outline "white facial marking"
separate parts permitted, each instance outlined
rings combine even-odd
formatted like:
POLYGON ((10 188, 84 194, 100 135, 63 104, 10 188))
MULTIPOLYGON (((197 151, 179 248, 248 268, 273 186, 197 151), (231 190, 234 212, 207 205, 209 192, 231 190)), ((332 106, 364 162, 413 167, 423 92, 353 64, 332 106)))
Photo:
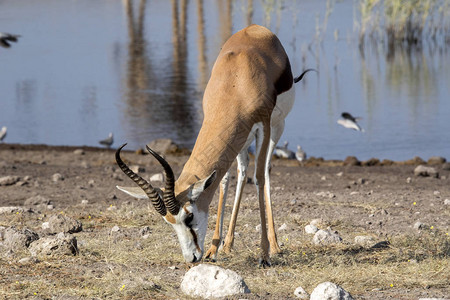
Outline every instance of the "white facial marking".
POLYGON ((177 235, 182 251, 184 257, 187 262, 194 262, 198 261, 202 258, 204 246, 204 242, 207 228, 207 213, 205 212, 198 211, 195 204, 188 204, 179 211, 178 215, 174 216, 176 223, 174 224, 170 223, 173 227, 177 235), (193 215, 192 221, 188 224, 186 224, 186 219, 191 212, 193 215))

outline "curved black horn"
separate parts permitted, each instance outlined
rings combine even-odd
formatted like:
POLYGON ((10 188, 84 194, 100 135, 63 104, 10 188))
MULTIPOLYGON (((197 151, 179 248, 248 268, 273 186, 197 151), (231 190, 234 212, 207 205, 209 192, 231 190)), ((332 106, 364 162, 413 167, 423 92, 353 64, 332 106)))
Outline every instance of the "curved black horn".
POLYGON ((302 80, 302 79, 307 72, 312 71, 318 72, 317 70, 313 69, 309 69, 305 70, 302 74, 301 73, 298 77, 294 78, 294 83, 296 83, 302 80))
POLYGON ((160 163, 163 167, 165 171, 166 179, 165 189, 163 199, 166 206, 169 211, 172 215, 177 215, 181 206, 181 205, 175 197, 175 179, 174 174, 170 166, 167 161, 154 151, 147 146, 146 147, 148 152, 154 156, 160 163))
POLYGON ((157 192, 151 185, 151 184, 141 177, 135 173, 124 163, 120 157, 120 152, 124 146, 128 144, 124 144, 118 148, 115 154, 116 161, 118 165, 125 174, 131 179, 146 193, 157 212, 164 216, 167 214, 166 208, 164 203, 160 196, 157 192))

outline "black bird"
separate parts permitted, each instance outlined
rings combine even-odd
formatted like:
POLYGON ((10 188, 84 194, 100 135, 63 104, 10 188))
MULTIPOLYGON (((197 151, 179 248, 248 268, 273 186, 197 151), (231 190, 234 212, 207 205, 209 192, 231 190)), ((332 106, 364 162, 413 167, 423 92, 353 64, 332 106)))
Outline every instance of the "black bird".
POLYGON ((20 37, 20 35, 15 35, 7 33, 4 33, 0 32, 0 46, 1 46, 5 48, 10 48, 10 42, 16 42, 18 41, 18 37, 20 37))

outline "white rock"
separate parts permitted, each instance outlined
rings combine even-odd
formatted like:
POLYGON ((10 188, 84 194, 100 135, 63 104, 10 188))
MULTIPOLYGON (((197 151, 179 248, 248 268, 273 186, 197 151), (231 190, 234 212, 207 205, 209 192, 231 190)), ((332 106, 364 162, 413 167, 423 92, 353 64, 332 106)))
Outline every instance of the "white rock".
POLYGON ((75 237, 70 234, 65 234, 61 232, 55 236, 48 236, 35 241, 30 244, 29 249, 32 256, 60 255, 74 255, 78 254, 77 241, 75 237))
POLYGON ((353 300, 352 296, 346 291, 341 287, 331 282, 325 282, 320 284, 315 288, 311 294, 310 300, 353 300))
POLYGON ((375 243, 375 241, 373 237, 369 236, 356 236, 354 239, 354 243, 361 246, 366 247, 370 247, 374 245, 375 243))
POLYGON ((221 268, 217 266, 204 264, 201 264, 190 269, 185 275, 180 286, 182 291, 186 294, 192 297, 215 298, 226 297, 244 293, 250 293, 250 291, 240 275, 231 270, 221 268))
POLYGON ((295 289, 294 294, 297 298, 302 299, 309 299, 309 294, 300 286, 295 289))
POLYGON ((156 174, 155 174, 150 177, 150 181, 155 182, 163 182, 164 178, 164 177, 162 173, 158 173, 156 174))
POLYGON ((16 176, 13 176, 12 175, 8 176, 0 177, 0 186, 7 186, 12 185, 16 183, 20 180, 20 177, 16 176))
POLYGON ((63 174, 62 176, 60 173, 56 173, 52 175, 52 179, 55 183, 56 182, 64 180, 63 174))
POLYGON ((326 245, 340 243, 342 242, 342 239, 337 232, 333 232, 329 230, 325 231, 326 230, 318 230, 314 236, 313 239, 313 243, 317 245, 326 245))
POLYGON ((89 201, 85 199, 84 198, 81 202, 81 204, 85 205, 89 203, 89 201))
POLYGON ((418 221, 414 223, 413 228, 417 230, 423 229, 425 228, 425 224, 421 223, 423 222, 418 221))
POLYGON ((130 168, 134 173, 143 173, 145 172, 145 168, 141 167, 138 165, 131 165, 130 168))
POLYGON ((305 232, 308 234, 314 234, 319 230, 317 226, 309 224, 310 225, 306 225, 305 228, 305 232))
POLYGON ((75 149, 73 153, 77 155, 85 155, 85 153, 83 149, 75 149))
POLYGON ((25 209, 21 207, 11 206, 9 207, 0 207, 0 214, 7 214, 22 213, 26 210, 25 209))
POLYGON ((257 224, 259 225, 255 226, 255 231, 260 232, 261 232, 261 228, 262 228, 261 224, 257 224))
POLYGON ((278 229, 278 231, 282 231, 287 229, 288 227, 286 223, 283 223, 278 229))
POLYGON ((426 177, 428 176, 437 178, 439 177, 439 173, 437 172, 435 168, 431 167, 427 167, 422 165, 418 165, 414 170, 414 174, 417 176, 422 176, 426 177))
POLYGON ((432 193, 436 196, 440 196, 440 191, 437 191, 437 190, 432 193))
POLYGON ((116 226, 112 227, 111 232, 119 232, 121 230, 119 226, 115 225, 116 226))
MULTIPOLYGON (((60 214, 56 214, 49 217, 48 222, 47 220, 48 226, 48 230, 47 232, 51 234, 56 234, 62 232, 70 233, 74 233, 82 231, 82 223, 79 221, 72 218, 71 217, 60 214)), ((44 229, 44 224, 42 224, 42 228, 44 229)))
POLYGON ((444 201, 444 205, 450 205, 450 199, 445 199, 444 201))
POLYGON ((49 222, 44 222, 43 224, 42 222, 41 228, 44 230, 50 229, 50 225, 49 222))

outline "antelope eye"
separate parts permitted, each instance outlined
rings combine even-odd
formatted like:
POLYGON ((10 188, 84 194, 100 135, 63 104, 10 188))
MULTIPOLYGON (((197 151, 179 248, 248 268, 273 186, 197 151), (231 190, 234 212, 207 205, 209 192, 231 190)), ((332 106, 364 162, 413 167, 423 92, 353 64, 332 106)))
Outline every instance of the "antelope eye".
POLYGON ((185 219, 185 221, 184 221, 186 225, 186 226, 190 227, 191 225, 192 220, 193 222, 193 217, 194 217, 193 213, 189 213, 185 219))

